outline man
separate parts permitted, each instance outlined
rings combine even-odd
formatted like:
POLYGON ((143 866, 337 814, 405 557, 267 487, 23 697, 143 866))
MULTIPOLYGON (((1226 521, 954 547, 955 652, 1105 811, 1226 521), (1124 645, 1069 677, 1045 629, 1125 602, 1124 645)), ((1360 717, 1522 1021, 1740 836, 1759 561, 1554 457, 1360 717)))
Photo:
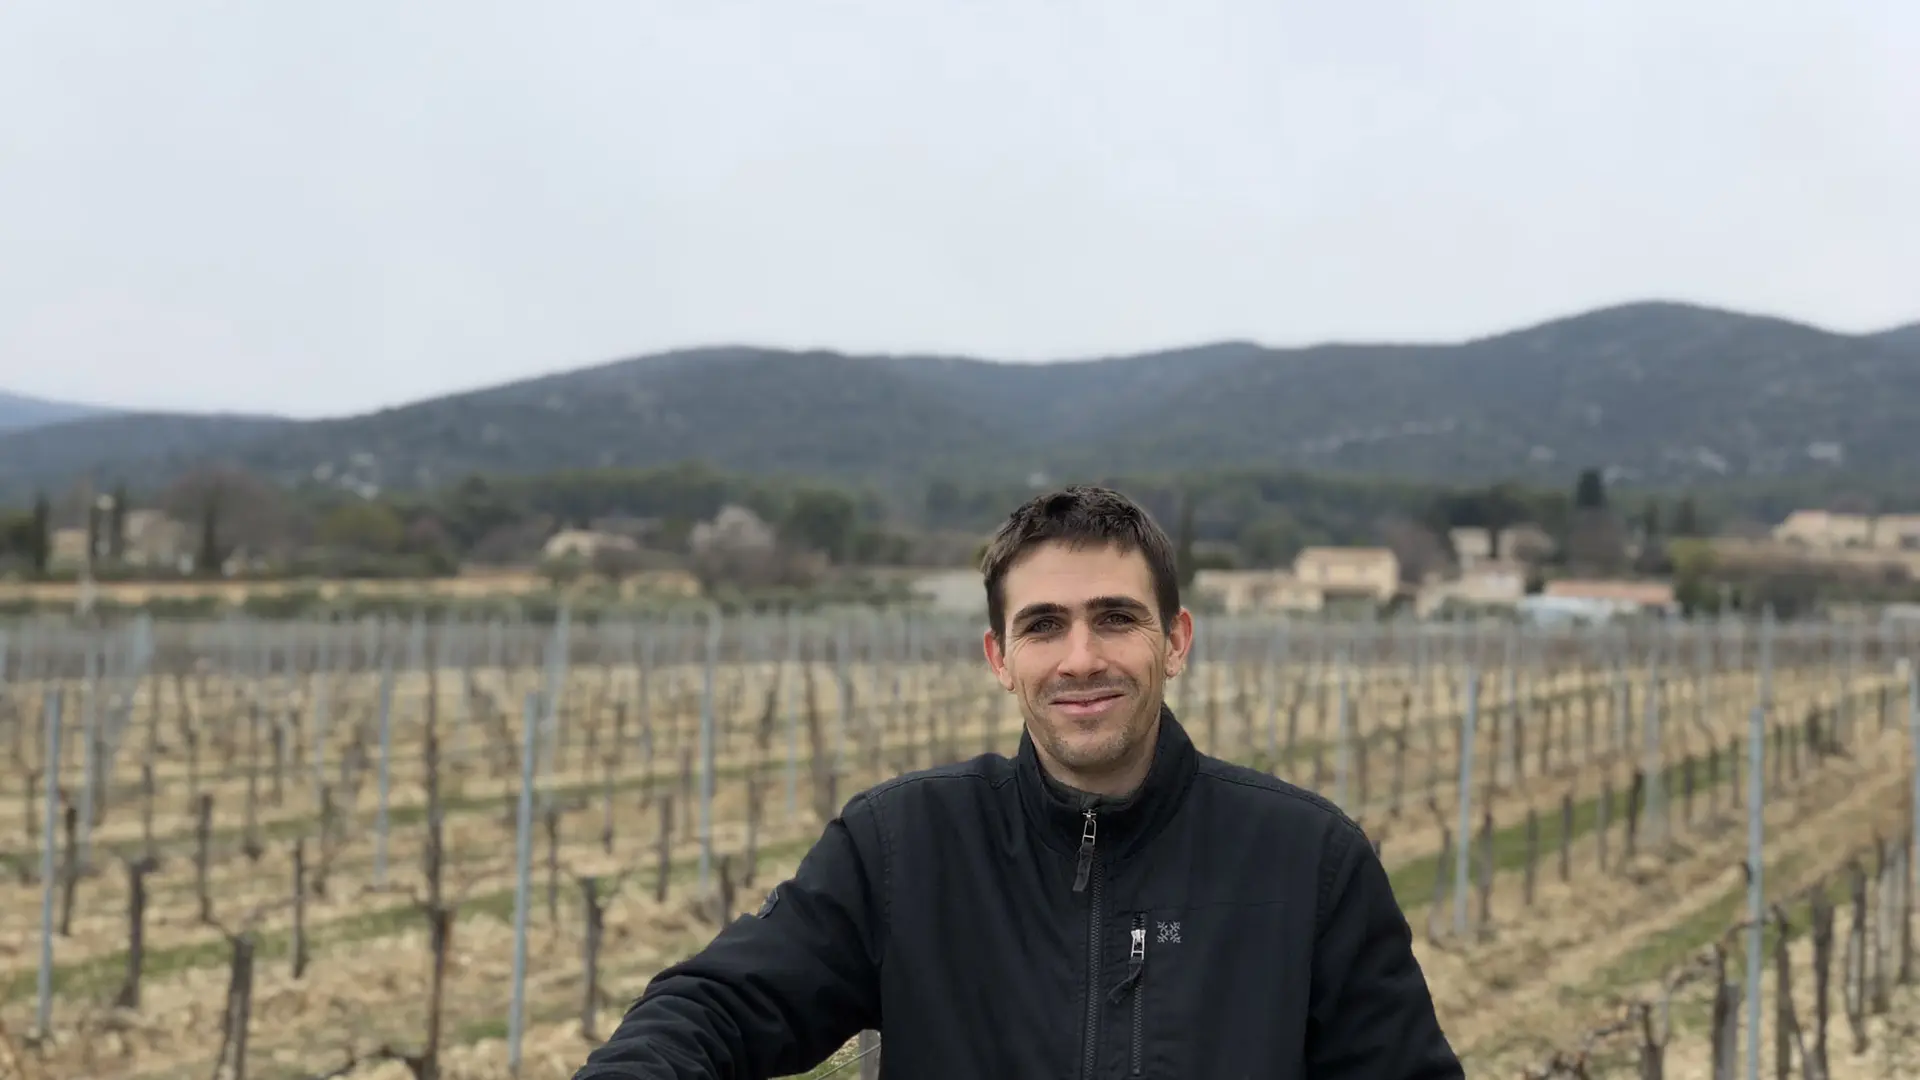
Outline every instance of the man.
POLYGON ((1181 607, 1171 544, 1144 511, 1114 491, 1077 487, 1039 497, 1016 510, 989 546, 983 562, 990 625, 983 642, 990 667, 1026 717, 1019 751, 897 777, 852 798, 790 878, 773 890, 756 916, 737 919, 700 953, 660 973, 575 1080, 705 1080, 776 1077, 809 1071, 863 1028, 883 1031, 886 1074, 920 1080, 1052 1080, 1157 1077, 1185 1080, 1457 1080, 1463 1072, 1438 1024, 1407 924, 1366 836, 1331 803, 1280 780, 1200 754, 1162 700, 1166 681, 1182 672, 1193 641, 1192 616, 1181 607))

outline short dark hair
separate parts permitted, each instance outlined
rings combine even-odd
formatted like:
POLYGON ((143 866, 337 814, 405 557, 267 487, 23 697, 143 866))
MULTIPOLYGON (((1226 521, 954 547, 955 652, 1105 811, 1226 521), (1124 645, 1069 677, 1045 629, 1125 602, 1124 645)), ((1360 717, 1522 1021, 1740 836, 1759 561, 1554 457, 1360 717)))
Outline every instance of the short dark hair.
POLYGON ((1027 551, 1046 542, 1065 542, 1074 548, 1113 545, 1123 552, 1140 551, 1150 568, 1163 629, 1170 629, 1180 610, 1179 583, 1174 548, 1166 534, 1141 506, 1117 491, 1101 487, 1076 485, 1039 495, 1014 510, 985 547, 981 568, 984 577, 990 626, 996 638, 1005 638, 1005 578, 1012 564, 1027 551))

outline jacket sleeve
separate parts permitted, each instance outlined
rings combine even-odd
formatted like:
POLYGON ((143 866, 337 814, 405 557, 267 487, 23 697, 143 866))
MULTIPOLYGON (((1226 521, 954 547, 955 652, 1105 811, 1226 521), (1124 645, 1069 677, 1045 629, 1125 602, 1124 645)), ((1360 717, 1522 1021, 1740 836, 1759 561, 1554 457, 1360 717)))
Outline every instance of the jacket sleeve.
POLYGON ((803 859, 794 876, 776 886, 757 915, 737 918, 699 952, 657 974, 605 1044, 592 1052, 573 1080, 712 1080, 787 1076, 811 1070, 863 1029, 879 1028, 879 963, 884 934, 884 870, 875 864, 882 850, 874 808, 865 794, 852 799, 803 859))
POLYGON ((1308 1077, 1323 1080, 1464 1080, 1464 1070, 1439 1024, 1429 989, 1412 949, 1412 930, 1393 894, 1385 869, 1357 825, 1338 817, 1329 827, 1321 884, 1320 924, 1312 966, 1312 987, 1307 1029, 1308 1077))

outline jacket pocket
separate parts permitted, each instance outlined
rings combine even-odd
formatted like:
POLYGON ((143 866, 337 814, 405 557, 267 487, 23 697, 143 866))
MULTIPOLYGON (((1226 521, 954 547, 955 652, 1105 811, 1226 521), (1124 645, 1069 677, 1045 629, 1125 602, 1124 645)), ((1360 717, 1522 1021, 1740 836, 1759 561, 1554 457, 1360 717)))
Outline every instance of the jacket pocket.
POLYGON ((1144 1055, 1145 999, 1143 982, 1146 962, 1147 918, 1145 913, 1135 913, 1130 931, 1127 975, 1110 994, 1109 1001, 1118 1005, 1127 995, 1131 995, 1131 1019, 1129 1037, 1129 1076, 1142 1076, 1144 1071, 1144 1055))
POLYGON ((1116 1010, 1114 1023, 1131 1027, 1125 1075, 1134 1080, 1256 1076, 1276 1078, 1297 1077, 1303 1045, 1311 956, 1309 929, 1286 917, 1288 905, 1281 901, 1225 902, 1151 907, 1137 915, 1131 912, 1127 976, 1113 985, 1126 985, 1135 998, 1116 1010))

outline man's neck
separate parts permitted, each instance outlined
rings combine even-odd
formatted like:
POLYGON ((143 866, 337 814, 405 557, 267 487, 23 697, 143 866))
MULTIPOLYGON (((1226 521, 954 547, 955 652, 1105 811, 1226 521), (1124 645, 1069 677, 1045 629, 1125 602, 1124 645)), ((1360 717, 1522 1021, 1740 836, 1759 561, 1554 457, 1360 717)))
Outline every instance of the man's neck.
POLYGON ((1043 753, 1039 754, 1040 772, 1050 786, 1076 805, 1089 806, 1098 803, 1119 803, 1131 798, 1144 784, 1151 769, 1158 740, 1158 727, 1157 723, 1141 747, 1138 757, 1110 773, 1087 776, 1079 775, 1051 760, 1043 753))
POLYGON ((1043 763, 1040 771, 1044 782, 1062 800, 1079 808, 1085 809, 1125 802, 1138 787, 1117 794, 1088 789, 1062 779, 1043 763))

